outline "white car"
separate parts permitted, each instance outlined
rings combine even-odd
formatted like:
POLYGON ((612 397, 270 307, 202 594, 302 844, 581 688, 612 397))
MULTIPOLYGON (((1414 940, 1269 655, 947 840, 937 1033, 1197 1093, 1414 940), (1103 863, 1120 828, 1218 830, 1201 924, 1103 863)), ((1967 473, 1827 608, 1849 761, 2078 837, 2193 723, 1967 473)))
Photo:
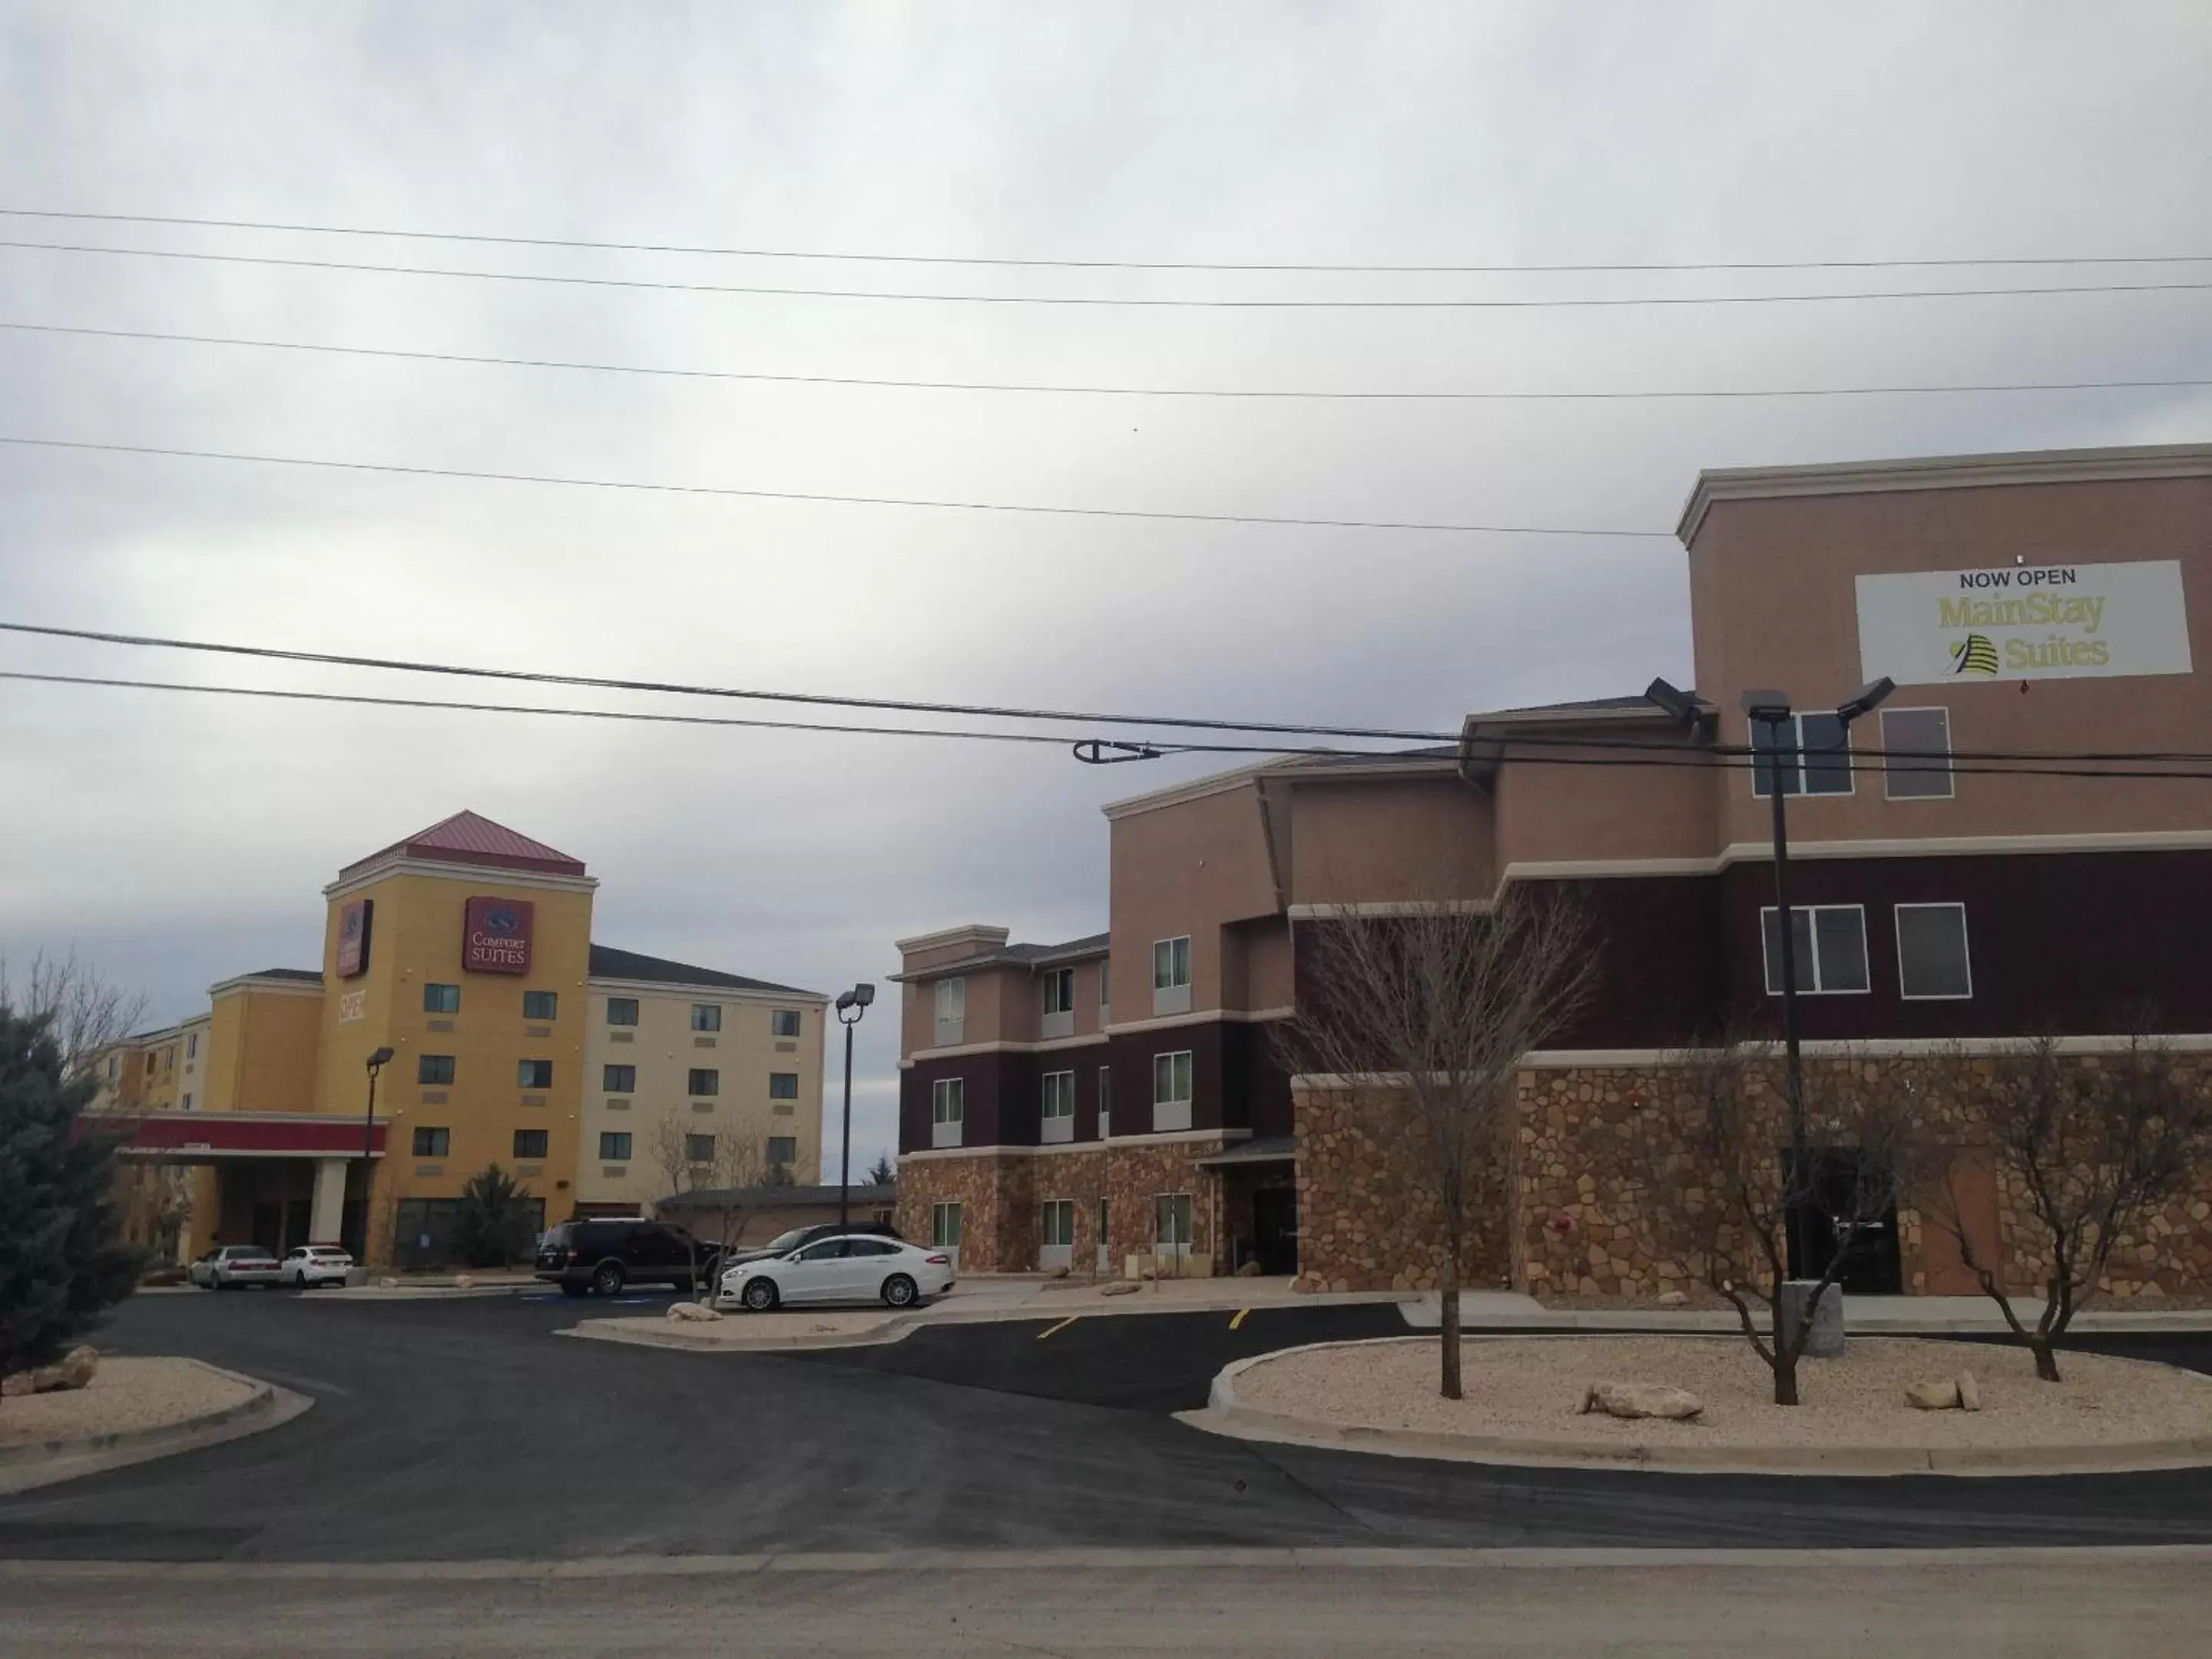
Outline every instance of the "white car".
POLYGON ((273 1251, 257 1245, 217 1246, 191 1264, 187 1274, 190 1283, 213 1290, 237 1289, 249 1285, 274 1285, 282 1282, 283 1270, 273 1251))
POLYGON ((905 1308, 944 1293, 953 1284, 955 1270, 951 1255, 878 1236, 855 1234, 819 1239, 788 1255, 743 1263, 728 1270, 720 1279, 720 1296, 754 1311, 767 1311, 786 1304, 879 1302, 894 1308, 905 1308))
POLYGON ((344 1285, 354 1264, 349 1253, 341 1247, 325 1244, 296 1246, 285 1255, 281 1267, 286 1280, 301 1291, 319 1285, 344 1285))

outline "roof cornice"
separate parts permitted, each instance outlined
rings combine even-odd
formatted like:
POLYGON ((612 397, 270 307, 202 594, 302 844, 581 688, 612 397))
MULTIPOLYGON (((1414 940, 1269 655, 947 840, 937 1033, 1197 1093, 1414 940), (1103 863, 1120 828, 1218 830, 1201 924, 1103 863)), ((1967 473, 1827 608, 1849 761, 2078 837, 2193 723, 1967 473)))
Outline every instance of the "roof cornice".
POLYGON ((598 878, 483 865, 462 865, 436 860, 399 858, 340 878, 321 890, 327 902, 365 890, 387 878, 402 876, 418 876, 470 882, 478 885, 504 885, 572 892, 592 893, 599 884, 598 878))
POLYGON ((683 995, 686 997, 708 996, 717 1000, 787 1006, 796 1003, 825 1009, 830 1000, 825 994, 797 988, 734 988, 730 986, 659 980, 635 980, 614 976, 588 975, 586 983, 590 991, 613 992, 625 996, 683 995))
POLYGON ((1686 546, 1692 541, 1714 503, 1727 501, 2026 485, 2212 477, 2212 445, 2190 444, 1913 458, 1877 461, 1702 471, 1679 518, 1676 536, 1686 546))

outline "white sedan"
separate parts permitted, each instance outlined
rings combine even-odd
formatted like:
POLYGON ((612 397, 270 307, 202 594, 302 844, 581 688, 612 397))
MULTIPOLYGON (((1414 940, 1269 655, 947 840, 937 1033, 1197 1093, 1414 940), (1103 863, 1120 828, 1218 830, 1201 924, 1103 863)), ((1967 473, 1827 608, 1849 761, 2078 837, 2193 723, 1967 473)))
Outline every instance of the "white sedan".
POLYGON ((787 1255, 744 1263, 728 1270, 720 1279, 720 1296, 754 1311, 768 1311, 785 1304, 879 1301, 893 1308, 908 1308, 924 1299, 943 1294, 954 1282, 954 1266, 950 1254, 876 1236, 845 1235, 817 1240, 787 1255))
POLYGON ((323 1244, 295 1246, 284 1258, 282 1266, 286 1279, 301 1291, 319 1285, 344 1285, 354 1263, 349 1253, 342 1247, 323 1244))
POLYGON ((274 1253, 262 1247, 251 1245, 216 1246, 191 1265, 186 1274, 191 1284, 217 1291, 255 1285, 272 1286, 282 1282, 282 1268, 274 1253))

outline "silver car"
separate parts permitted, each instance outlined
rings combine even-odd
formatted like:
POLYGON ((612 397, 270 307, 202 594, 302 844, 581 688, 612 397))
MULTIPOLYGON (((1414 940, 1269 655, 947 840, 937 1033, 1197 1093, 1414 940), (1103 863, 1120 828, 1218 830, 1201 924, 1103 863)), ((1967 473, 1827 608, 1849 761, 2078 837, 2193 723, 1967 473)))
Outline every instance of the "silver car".
POLYGON ((258 1245, 217 1246, 191 1264, 186 1274, 191 1283, 204 1288, 220 1290, 240 1288, 252 1285, 271 1286, 283 1283, 284 1272, 273 1252, 258 1245))
POLYGON ((349 1251, 337 1245, 312 1244, 294 1247, 283 1260, 282 1267, 286 1281, 301 1290, 324 1285, 344 1285, 354 1264, 349 1251))

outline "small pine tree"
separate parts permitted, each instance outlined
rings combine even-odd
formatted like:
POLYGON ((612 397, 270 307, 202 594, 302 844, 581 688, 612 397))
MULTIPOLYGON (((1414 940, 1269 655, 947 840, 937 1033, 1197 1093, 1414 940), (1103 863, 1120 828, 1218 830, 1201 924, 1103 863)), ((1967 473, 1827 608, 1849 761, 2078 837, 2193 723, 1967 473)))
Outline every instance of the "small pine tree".
POLYGON ((896 1178, 895 1167, 888 1156, 879 1155, 869 1170, 867 1177, 869 1183, 876 1185, 888 1185, 893 1183, 896 1178))
POLYGON ((464 1184, 455 1219, 454 1246, 465 1264, 473 1267, 506 1267, 529 1250, 534 1216, 531 1194, 495 1161, 464 1184))
POLYGON ((85 1071, 71 1078, 47 1018, 25 1018, 0 1003, 0 1376, 50 1363, 75 1338, 97 1325, 105 1311, 130 1296, 143 1265, 143 1253, 122 1241, 112 1201, 117 1140, 82 1122, 80 1115, 97 1091, 96 1079, 85 1071))

